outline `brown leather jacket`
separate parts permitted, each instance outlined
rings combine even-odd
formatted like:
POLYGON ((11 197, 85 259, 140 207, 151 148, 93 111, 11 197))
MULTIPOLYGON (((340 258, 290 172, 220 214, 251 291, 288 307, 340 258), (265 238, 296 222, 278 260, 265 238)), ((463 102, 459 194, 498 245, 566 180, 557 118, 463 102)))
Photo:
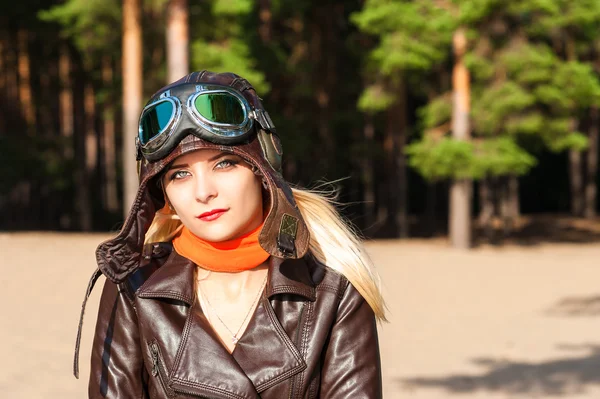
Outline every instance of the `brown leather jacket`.
POLYGON ((319 264, 310 257, 282 260, 271 256, 268 282, 263 296, 247 328, 231 355, 222 345, 211 328, 198 303, 194 287, 194 263, 174 252, 167 244, 154 245, 146 255, 141 266, 119 285, 107 279, 102 295, 92 352, 89 398, 207 398, 240 399, 260 398, 273 399, 298 398, 382 398, 380 362, 375 317, 369 305, 343 276, 319 264))

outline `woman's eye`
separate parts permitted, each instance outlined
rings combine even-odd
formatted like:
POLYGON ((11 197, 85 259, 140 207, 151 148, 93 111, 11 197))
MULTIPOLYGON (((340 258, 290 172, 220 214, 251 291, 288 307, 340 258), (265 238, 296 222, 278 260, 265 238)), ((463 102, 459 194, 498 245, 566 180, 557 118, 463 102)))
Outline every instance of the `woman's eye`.
POLYGON ((174 180, 181 179, 185 177, 189 174, 187 171, 177 171, 170 175, 170 180, 174 180))
POLYGON ((238 162, 235 161, 230 159, 226 159, 219 161, 215 166, 215 168, 220 169, 222 169, 230 167, 238 163, 238 162))

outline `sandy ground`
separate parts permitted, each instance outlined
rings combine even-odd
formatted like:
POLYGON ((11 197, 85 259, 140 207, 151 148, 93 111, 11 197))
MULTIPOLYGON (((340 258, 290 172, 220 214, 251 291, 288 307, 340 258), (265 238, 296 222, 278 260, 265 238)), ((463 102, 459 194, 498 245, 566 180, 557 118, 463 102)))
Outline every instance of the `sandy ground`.
MULTIPOLYGON (((532 246, 478 249, 468 252, 451 250, 441 241, 378 241, 368 245, 383 278, 390 323, 382 325, 380 331, 385 397, 425 399, 567 398, 587 399, 600 397, 600 244, 544 244, 532 246)), ((91 342, 102 281, 93 293, 87 309, 81 351, 81 379, 77 380, 71 375, 73 350, 80 307, 89 276, 94 270, 94 248, 107 235, 27 234, 0 234, 0 257, 2 264, 0 299, 1 311, 0 338, 3 344, 0 372, 0 397, 14 399, 48 398, 85 399, 91 342)))

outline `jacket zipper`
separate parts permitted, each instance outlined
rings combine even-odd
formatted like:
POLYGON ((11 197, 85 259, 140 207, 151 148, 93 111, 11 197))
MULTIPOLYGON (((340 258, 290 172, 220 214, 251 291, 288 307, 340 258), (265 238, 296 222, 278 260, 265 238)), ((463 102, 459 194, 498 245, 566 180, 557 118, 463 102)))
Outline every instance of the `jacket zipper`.
POLYGON ((175 397, 176 395, 175 391, 167 384, 168 377, 166 371, 162 362, 162 357, 158 345, 156 341, 152 341, 149 345, 151 353, 152 359, 152 368, 151 373, 153 377, 157 377, 163 389, 166 393, 168 397, 175 397))
POLYGON ((176 397, 178 392, 184 394, 196 397, 203 399, 211 399, 208 397, 202 396, 197 393, 180 389, 175 390, 169 386, 166 382, 168 378, 166 371, 162 362, 162 358, 159 347, 156 341, 152 341, 149 345, 151 353, 152 359, 152 368, 151 372, 152 376, 157 377, 161 384, 168 397, 176 397))

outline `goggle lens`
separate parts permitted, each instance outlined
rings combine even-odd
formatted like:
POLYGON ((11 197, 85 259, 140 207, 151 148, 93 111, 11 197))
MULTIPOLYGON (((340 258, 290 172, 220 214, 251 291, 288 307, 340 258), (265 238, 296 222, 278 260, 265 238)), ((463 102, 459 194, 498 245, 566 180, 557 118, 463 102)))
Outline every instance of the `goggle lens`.
POLYGON ((208 121, 215 123, 231 125, 239 125, 243 123, 246 117, 244 107, 238 98, 226 93, 205 93, 197 96, 194 102, 194 105, 199 114, 208 121))
POLYGON ((172 119, 175 112, 175 105, 169 101, 164 101, 157 104, 145 112, 140 122, 140 140, 142 144, 146 144, 155 137, 162 133, 168 126, 172 119))

